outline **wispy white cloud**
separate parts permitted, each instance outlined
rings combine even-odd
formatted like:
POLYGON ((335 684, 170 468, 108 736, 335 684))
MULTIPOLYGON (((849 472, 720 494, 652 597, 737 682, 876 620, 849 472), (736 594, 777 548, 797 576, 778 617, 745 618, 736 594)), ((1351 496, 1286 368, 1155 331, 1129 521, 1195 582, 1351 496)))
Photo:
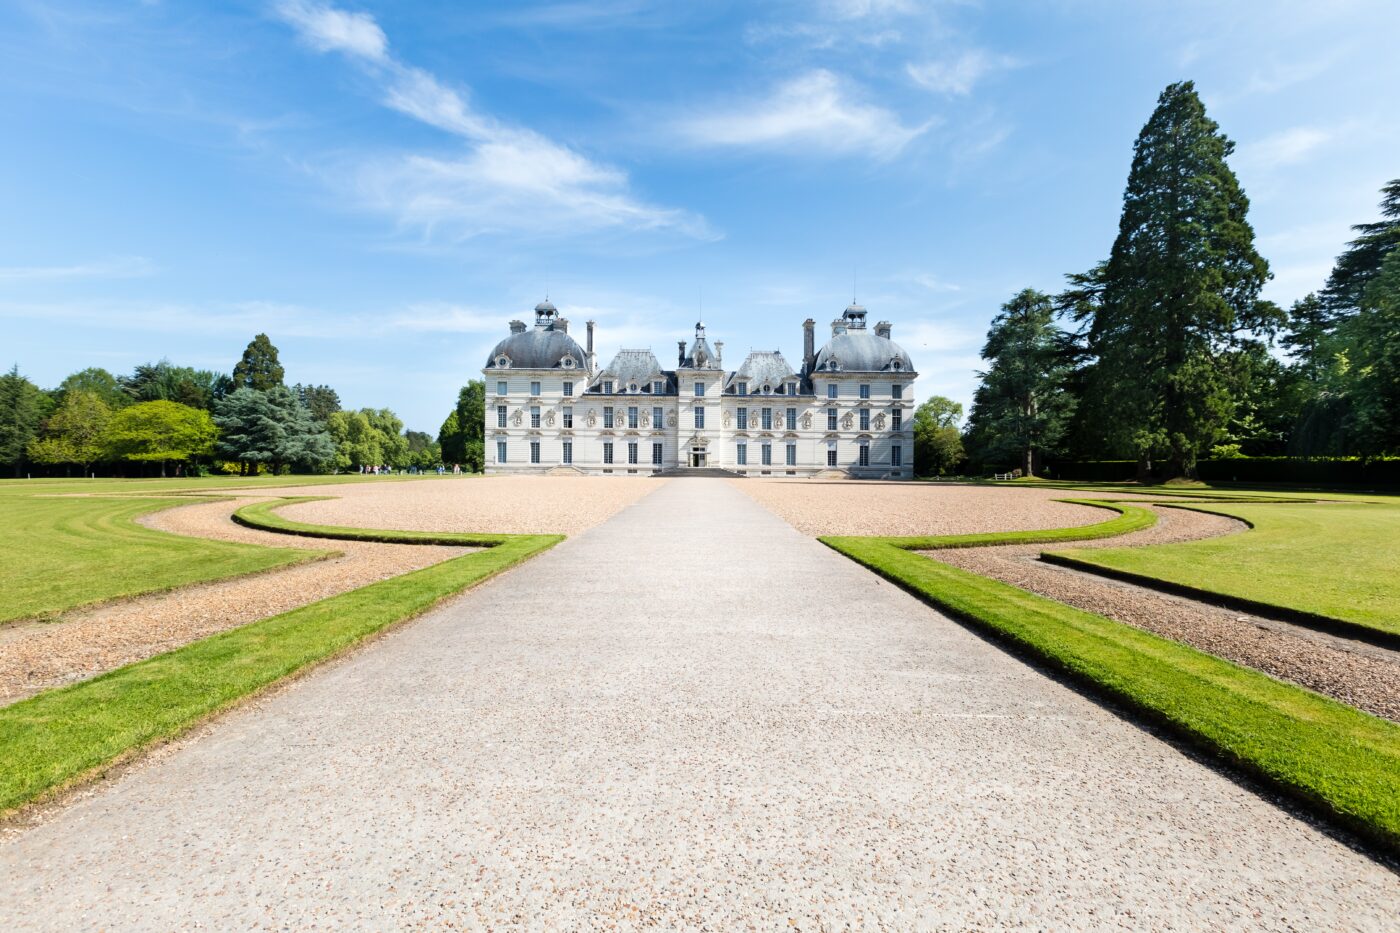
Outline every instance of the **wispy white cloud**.
POLYGON ((690 212, 651 204, 634 196, 624 171, 595 161, 528 128, 512 126, 474 108, 464 91, 450 86, 428 71, 404 64, 392 55, 383 31, 369 14, 347 12, 312 0, 286 0, 275 9, 315 49, 345 53, 381 84, 384 106, 450 134, 468 145, 466 155, 429 155, 413 153, 357 160, 350 168, 331 172, 337 181, 349 184, 365 203, 430 236, 469 237, 487 233, 574 235, 602 230, 666 230, 698 238, 716 237, 703 218, 690 212))
POLYGON ((814 156, 861 153, 881 159, 891 158, 932 125, 932 121, 916 126, 906 126, 894 112, 861 99, 855 89, 831 71, 817 68, 784 83, 762 99, 737 102, 729 107, 696 114, 676 124, 679 135, 693 145, 704 147, 796 148, 814 156))
POLYGON ((0 267, 0 280, 13 281, 88 278, 131 278, 151 275, 154 271, 154 265, 145 257, 120 257, 112 259, 62 266, 0 267))
POLYGON ((968 95, 977 83, 989 74, 1017 67, 1020 63, 1014 58, 977 49, 969 49, 948 58, 907 64, 906 73, 920 86, 936 93, 958 96, 968 95))
POLYGON ((325 4, 310 2, 306 0, 282 0, 277 6, 277 11, 282 18, 296 27, 301 38, 318 51, 336 51, 375 62, 384 62, 388 56, 388 38, 371 15, 365 13, 344 11, 325 4))
POLYGON ((1238 157, 1239 162, 1254 168, 1267 170, 1302 162, 1334 140, 1338 134, 1337 129, 1312 126, 1299 126, 1278 132, 1253 142, 1240 145, 1238 157))

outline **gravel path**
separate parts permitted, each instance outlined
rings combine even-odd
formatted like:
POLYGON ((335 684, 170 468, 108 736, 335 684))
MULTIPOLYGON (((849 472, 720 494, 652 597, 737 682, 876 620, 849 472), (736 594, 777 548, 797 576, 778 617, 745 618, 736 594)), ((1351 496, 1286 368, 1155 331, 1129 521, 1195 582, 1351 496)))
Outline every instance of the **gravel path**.
POLYGON ((247 498, 234 501, 206 502, 155 512, 140 520, 149 527, 178 534, 261 545, 342 552, 342 556, 231 580, 190 586, 165 594, 154 594, 68 614, 54 622, 21 623, 0 628, 0 705, 10 704, 45 689, 79 681, 217 633, 465 553, 474 549, 317 540, 257 531, 234 524, 228 517, 234 509, 255 499, 247 498))
POLYGON ((1094 524, 1112 517, 1101 509, 1054 501, 1063 498, 1134 498, 1133 494, 1072 493, 1062 489, 898 482, 746 479, 731 482, 808 536, 845 535, 913 536, 1044 529, 1094 524))
POLYGON ((498 533, 560 533, 572 536, 598 524, 667 482, 647 477, 485 476, 411 482, 362 483, 281 490, 282 495, 329 495, 335 499, 293 505, 281 511, 286 517, 307 523, 411 530, 498 533))
MULTIPOLYGON (((1041 562, 1037 558, 1047 545, 1014 545, 923 552, 929 557, 1002 581, 1064 603, 1144 629, 1309 688, 1379 716, 1400 721, 1400 657, 1395 652, 1312 631, 1290 623, 1272 620, 1041 562)), ((1243 531, 1247 527, 1236 519, 1179 509, 1155 508, 1159 523, 1152 528, 1119 537, 1072 543, 1074 549, 1149 545, 1206 538, 1243 531)))
POLYGON ((1380 929, 1393 925, 1400 878, 1205 764, 1022 663, 781 521, 723 480, 675 480, 611 519, 352 655, 208 727, 201 736, 130 770, 0 845, 0 926, 9 929, 341 928, 696 929, 1380 929))

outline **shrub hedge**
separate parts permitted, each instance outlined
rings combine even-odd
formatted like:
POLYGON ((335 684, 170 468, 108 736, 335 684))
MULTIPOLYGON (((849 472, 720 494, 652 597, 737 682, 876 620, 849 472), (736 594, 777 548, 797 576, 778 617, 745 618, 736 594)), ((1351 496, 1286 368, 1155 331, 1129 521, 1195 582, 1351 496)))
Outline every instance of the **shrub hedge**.
MULTIPOLYGON (((1400 457, 1365 461, 1358 458, 1330 458, 1247 457, 1227 459, 1205 459, 1197 462, 1198 477, 1206 482, 1287 483, 1325 486, 1400 487, 1400 457)), ((1132 481, 1136 475, 1136 460, 1102 460, 1051 463, 1048 477, 1059 480, 1094 482, 1132 481)))

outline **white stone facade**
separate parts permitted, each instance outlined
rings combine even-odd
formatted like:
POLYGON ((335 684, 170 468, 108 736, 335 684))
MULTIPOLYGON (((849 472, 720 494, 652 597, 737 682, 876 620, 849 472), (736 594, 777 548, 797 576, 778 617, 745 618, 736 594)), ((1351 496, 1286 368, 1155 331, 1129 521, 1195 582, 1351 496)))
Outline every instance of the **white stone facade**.
POLYGON ((817 352, 812 320, 804 322, 804 360, 794 370, 778 351, 751 353, 736 371, 723 369, 722 342, 710 347, 703 324, 697 324, 694 345, 679 342, 676 366, 664 370, 650 350, 621 350, 606 367, 598 368, 593 350, 594 324, 588 323, 587 350, 577 345, 551 303, 537 305, 534 329, 512 321, 511 335, 497 345, 484 369, 486 470, 490 473, 538 473, 564 471, 603 475, 645 475, 666 470, 719 468, 750 476, 842 475, 865 478, 911 478, 913 467, 913 382, 917 375, 907 354, 891 340, 888 323, 866 331, 865 309, 853 304, 832 325, 832 339, 817 352))

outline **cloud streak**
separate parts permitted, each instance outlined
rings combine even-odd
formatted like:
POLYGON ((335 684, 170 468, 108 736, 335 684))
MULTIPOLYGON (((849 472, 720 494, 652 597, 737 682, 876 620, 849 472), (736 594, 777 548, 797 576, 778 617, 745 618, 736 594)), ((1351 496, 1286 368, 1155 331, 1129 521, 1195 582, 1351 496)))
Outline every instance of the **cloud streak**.
POLYGON ((467 153, 447 156, 409 153, 359 160, 346 172, 336 172, 337 180, 347 181, 365 204, 433 237, 466 238, 485 234, 570 235, 608 230, 673 232, 703 240, 717 237, 703 218, 688 211, 651 204, 633 195, 626 172, 597 162, 530 129, 510 125, 474 108, 464 91, 449 86, 428 71, 401 62, 391 52, 387 38, 373 17, 306 0, 285 0, 274 9, 313 49, 343 54, 380 83, 383 105, 412 119, 448 133, 466 144, 467 153))
POLYGON ((63 266, 0 267, 0 281, 22 281, 90 278, 133 278, 151 275, 154 271, 152 263, 144 257, 121 257, 113 259, 63 266))
POLYGON ((988 75, 1019 66, 1019 61, 1008 56, 994 54, 978 49, 970 49, 951 58, 908 64, 905 71, 915 83, 930 91, 951 96, 965 96, 971 93, 975 85, 988 75))
POLYGON ((883 160, 892 158, 932 125, 931 121, 918 126, 906 126, 895 113, 861 99, 854 89, 830 70, 815 69, 785 82, 761 99, 742 102, 682 119, 675 127, 680 137, 696 147, 795 149, 815 156, 864 154, 883 160))

